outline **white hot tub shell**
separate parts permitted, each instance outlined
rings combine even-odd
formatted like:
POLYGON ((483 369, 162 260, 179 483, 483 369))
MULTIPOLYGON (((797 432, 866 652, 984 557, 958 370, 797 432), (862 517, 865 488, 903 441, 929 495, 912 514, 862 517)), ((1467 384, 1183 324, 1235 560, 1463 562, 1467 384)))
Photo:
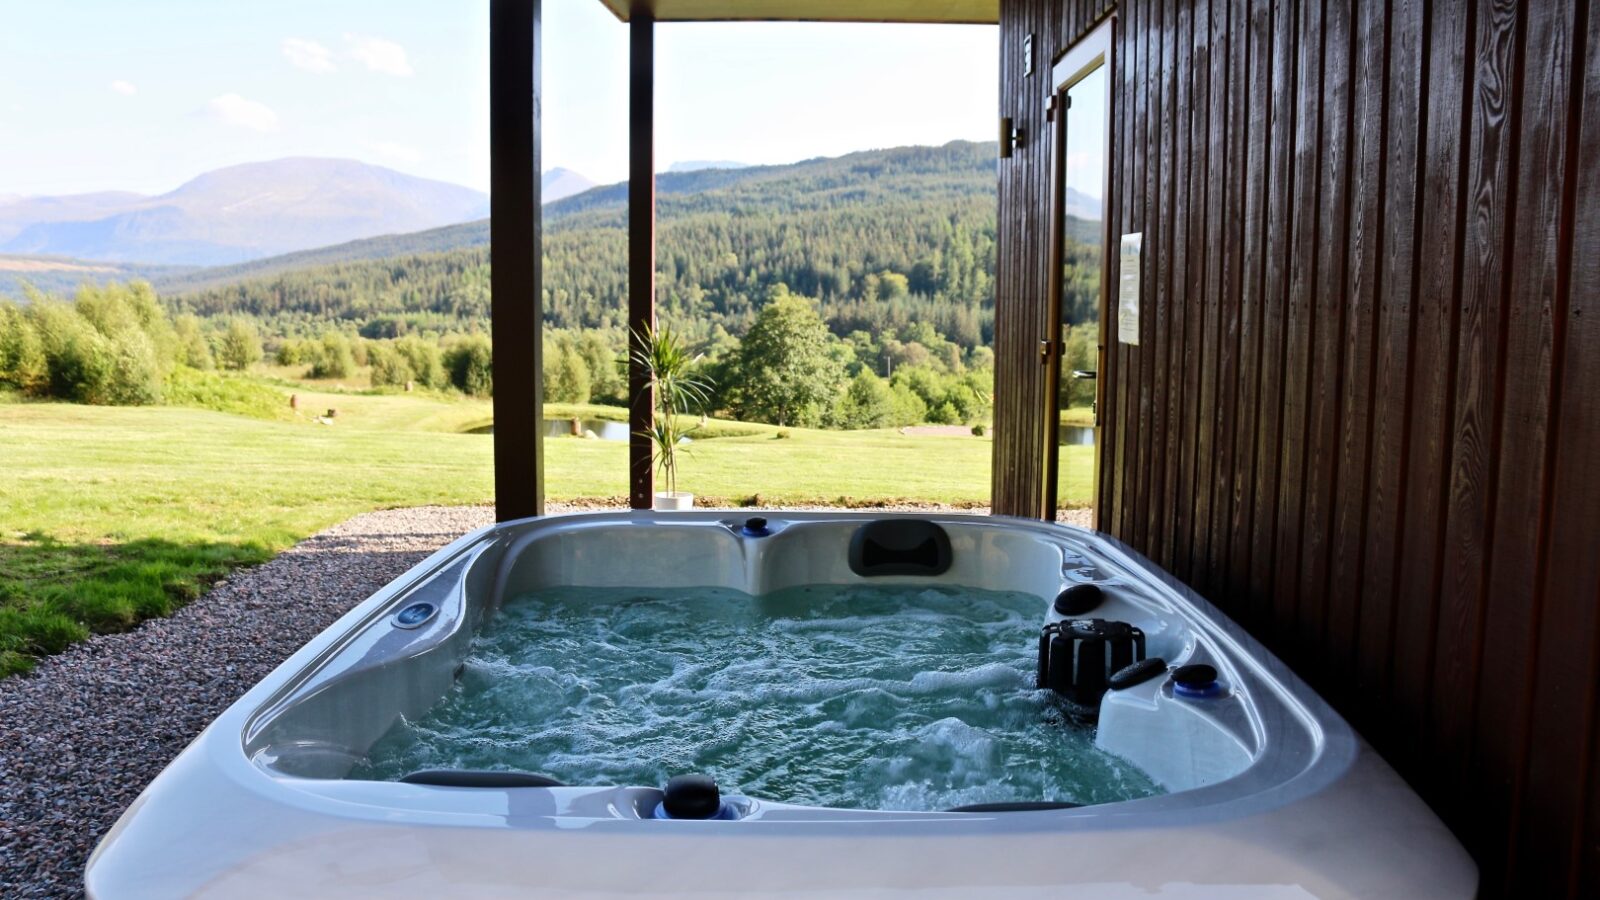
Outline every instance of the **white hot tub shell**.
POLYGON ((1077 897, 1471 897, 1477 889, 1476 867, 1447 828, 1345 722, 1284 665, 1213 607, 1114 539, 1079 529, 1004 517, 792 513, 767 516, 769 535, 748 536, 739 513, 628 513, 550 517, 491 526, 458 539, 349 612, 221 714, 135 801, 91 856, 85 882, 91 897, 437 896, 441 897, 778 895, 782 896, 1077 897), (1165 675, 1104 695, 1095 743, 1143 770, 1168 794, 1074 809, 991 813, 858 810, 796 806, 758 797, 739 799, 744 816, 731 822, 653 819, 661 786, 451 787, 346 778, 372 745, 401 719, 421 717, 451 689, 474 634, 507 598, 549 587, 723 587, 758 595, 792 586, 864 582, 846 561, 851 538, 863 524, 889 517, 932 521, 949 536, 950 566, 939 576, 878 576, 874 583, 940 583, 1037 595, 1040 625, 1061 619, 1051 600, 1072 584, 1096 583, 1106 598, 1092 616, 1128 622, 1145 633, 1151 658, 1213 665, 1221 677, 1219 697, 1181 698, 1165 675), (395 627, 394 613, 423 601, 438 612, 417 627, 395 627))

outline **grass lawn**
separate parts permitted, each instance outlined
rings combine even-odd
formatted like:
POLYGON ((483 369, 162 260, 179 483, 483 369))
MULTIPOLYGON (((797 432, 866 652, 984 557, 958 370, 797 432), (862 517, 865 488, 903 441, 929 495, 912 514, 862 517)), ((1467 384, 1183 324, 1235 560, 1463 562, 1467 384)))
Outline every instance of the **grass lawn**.
POLYGON ((1076 406, 1059 410, 1059 424, 1066 426, 1073 426, 1092 427, 1094 423, 1094 409, 1089 406, 1076 406))
MULTIPOLYGON (((124 629, 147 617, 167 614, 234 566, 256 563, 316 531, 363 511, 408 505, 485 503, 492 500, 492 438, 467 432, 489 421, 488 403, 421 394, 348 393, 297 387, 301 412, 263 418, 181 407, 119 408, 0 401, 0 625, 0 675, 27 669, 33 656, 54 652, 92 632, 124 629), (310 415, 339 410, 332 426, 313 424, 310 415)), ((724 502, 825 503, 904 499, 983 505, 989 497, 990 437, 910 436, 893 431, 834 432, 715 421, 681 465, 680 488, 724 502)), ((619 497, 626 493, 626 444, 566 437, 546 441, 546 490, 551 499, 619 497)), ((1070 475, 1064 495, 1088 503, 1092 450, 1066 447, 1070 475)), ((549 416, 621 414, 619 409, 550 406, 549 416)), ((276 387, 287 408, 288 387, 276 387)))

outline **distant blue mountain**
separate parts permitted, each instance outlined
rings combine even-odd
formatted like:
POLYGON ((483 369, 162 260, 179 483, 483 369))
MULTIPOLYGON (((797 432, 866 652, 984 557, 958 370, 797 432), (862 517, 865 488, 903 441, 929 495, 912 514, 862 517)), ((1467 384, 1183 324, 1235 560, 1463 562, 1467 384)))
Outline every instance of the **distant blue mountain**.
POLYGON ((556 167, 544 172, 541 179, 541 201, 547 204, 584 192, 595 186, 596 182, 575 171, 560 167, 556 167))
POLYGON ((488 196, 478 191, 351 160, 311 158, 290 158, 233 166, 201 175, 168 193, 153 197, 124 193, 25 198, 0 203, 0 253, 63 256, 83 260, 175 265, 214 265, 238 262, 380 235, 412 232, 481 218, 488 213, 488 196))

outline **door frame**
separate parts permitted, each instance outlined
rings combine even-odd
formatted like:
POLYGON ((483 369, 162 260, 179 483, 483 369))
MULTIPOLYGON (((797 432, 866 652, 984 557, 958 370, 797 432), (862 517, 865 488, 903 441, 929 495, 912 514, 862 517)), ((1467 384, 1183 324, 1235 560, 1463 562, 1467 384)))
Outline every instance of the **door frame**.
POLYGON ((1063 52, 1051 67, 1051 88, 1046 107, 1051 136, 1048 267, 1046 305, 1046 336, 1040 339, 1040 359, 1045 368, 1043 468, 1044 478, 1040 501, 1042 519, 1054 521, 1058 511, 1060 383, 1064 344, 1062 337, 1062 278, 1065 205, 1066 145, 1069 114, 1068 91, 1101 66, 1107 70, 1102 185, 1102 266, 1099 293, 1099 326, 1094 420, 1095 448, 1092 487, 1091 527, 1100 530, 1099 488, 1104 451, 1099 430, 1107 393, 1105 371, 1109 333, 1110 274, 1112 270, 1110 204, 1112 135, 1114 118, 1114 37, 1117 17, 1113 13, 1063 52))

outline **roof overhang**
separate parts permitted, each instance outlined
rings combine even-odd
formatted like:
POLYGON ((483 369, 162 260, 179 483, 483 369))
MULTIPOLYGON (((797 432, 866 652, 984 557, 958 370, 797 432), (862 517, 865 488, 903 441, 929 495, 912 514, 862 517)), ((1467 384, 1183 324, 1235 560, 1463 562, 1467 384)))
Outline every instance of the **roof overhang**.
POLYGON ((641 7, 651 10, 657 22, 736 21, 808 21, 965 24, 997 24, 999 0, 601 0, 620 20, 627 21, 632 8, 641 7))

